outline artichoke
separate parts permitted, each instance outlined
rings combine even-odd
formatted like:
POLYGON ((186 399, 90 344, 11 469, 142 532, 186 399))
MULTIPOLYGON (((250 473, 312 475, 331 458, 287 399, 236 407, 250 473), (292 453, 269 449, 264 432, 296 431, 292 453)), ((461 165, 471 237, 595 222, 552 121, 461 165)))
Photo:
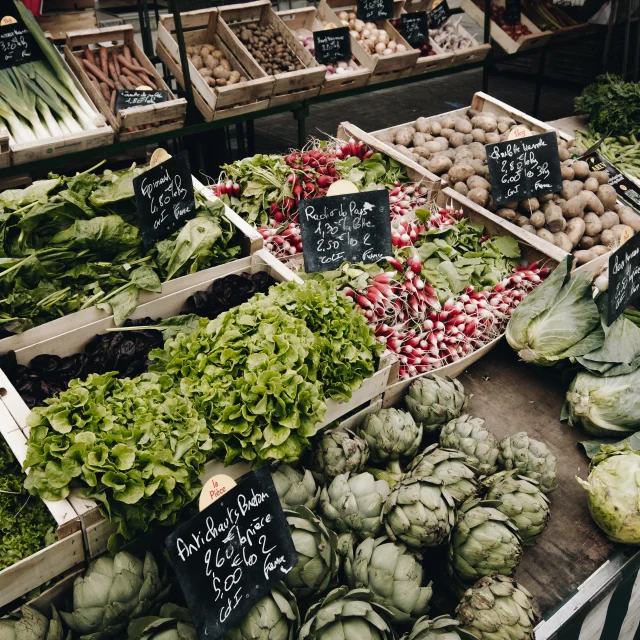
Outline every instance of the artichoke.
POLYGON ((452 532, 449 550, 449 572, 462 583, 471 583, 484 576, 495 574, 512 575, 521 559, 523 551, 522 544, 516 525, 497 508, 501 505, 497 501, 469 500, 461 506, 458 512, 458 520, 452 532))
POLYGON ((475 470, 467 464, 467 456, 459 450, 440 448, 437 444, 433 444, 411 462, 408 468, 409 475, 419 477, 433 475, 442 481, 444 487, 453 498, 456 504, 460 504, 470 497, 475 497, 479 491, 479 485, 476 479, 475 470))
POLYGON ((347 587, 340 587, 335 589, 309 609, 305 618, 305 622, 300 631, 299 640, 393 640, 394 636, 391 626, 393 615, 387 609, 373 601, 373 595, 368 589, 356 589, 349 591, 347 587))
POLYGON ((320 508, 323 516, 329 527, 338 532, 345 532, 352 531, 362 538, 375 537, 382 525, 380 520, 383 504, 389 493, 389 484, 384 480, 377 480, 369 473, 365 472, 357 475, 341 474, 335 477, 329 486, 322 489, 320 500, 320 508))
POLYGON ((369 457, 369 448, 367 442, 348 429, 326 431, 316 442, 316 447, 313 453, 311 468, 318 477, 332 479, 341 473, 357 473, 362 471, 369 457))
POLYGON ((459 450, 466 454, 468 464, 475 468, 480 475, 491 475, 498 470, 497 462, 499 451, 498 442, 494 435, 484 427, 484 420, 467 415, 463 415, 445 424, 441 432, 439 442, 441 447, 459 450))
POLYGON ((80 640, 108 640, 122 638, 123 633, 131 620, 153 613, 154 609, 165 601, 171 588, 165 576, 161 577, 159 569, 151 553, 147 552, 144 562, 125 551, 116 553, 115 557, 103 556, 92 562, 84 576, 76 578, 73 589, 73 613, 59 612, 65 623, 71 630, 80 635, 80 640))
MULTIPOLYGON (((21 617, 16 619, 10 618, 0 620, 0 640, 64 640, 65 636, 59 614, 52 604, 52 615, 50 619, 35 609, 25 604, 21 609, 21 617)), ((71 632, 68 633, 67 640, 71 640, 71 632)))
POLYGON ((471 588, 466 591, 456 610, 456 616, 461 625, 461 629, 471 634, 479 640, 535 640, 533 627, 535 621, 531 596, 527 590, 520 586, 511 578, 500 575, 483 577, 471 588))
POLYGON ((133 620, 129 625, 127 631, 129 640, 199 640, 188 609, 180 607, 174 604, 166 603, 160 608, 159 616, 144 617, 133 620))
POLYGON ((609 539, 626 544, 640 544, 640 453, 628 447, 622 449, 611 446, 601 445, 600 452, 591 462, 587 482, 577 477, 575 479, 587 490, 589 511, 597 525, 602 529, 609 539))
POLYGON ((304 469, 302 474, 287 464, 281 464, 272 474, 272 478, 283 509, 295 509, 300 505, 312 510, 316 508, 318 502, 320 491, 320 487, 316 485, 314 478, 310 471, 304 469))
POLYGON ((352 531, 337 533, 337 544, 336 548, 339 558, 344 558, 353 553, 353 550, 357 543, 357 537, 352 531))
POLYGON ((394 614, 396 623, 410 623, 426 613, 432 594, 431 581, 427 586, 423 586, 423 571, 420 557, 408 550, 406 546, 389 541, 385 536, 375 539, 370 538, 365 540, 357 547, 354 557, 345 558, 345 572, 349 588, 367 588, 372 592, 374 601, 384 606, 394 614))
POLYGON ((460 631, 460 623, 446 615, 442 615, 431 620, 425 616, 421 618, 416 622, 411 631, 403 636, 401 640, 461 640, 468 637, 464 632, 460 631))
POLYGON ((292 593, 280 582, 271 588, 270 593, 257 602, 249 611, 239 625, 226 633, 223 640, 293 640, 297 635, 300 624, 300 616, 296 600, 292 593))
POLYGON ((557 487, 557 463, 556 458, 551 452, 545 443, 529 438, 526 432, 519 432, 512 436, 505 437, 499 444, 499 463, 506 470, 516 469, 522 475, 539 483, 541 490, 545 493, 549 493, 557 487))
POLYGON ((546 528, 550 517, 549 500, 540 489, 538 483, 523 476, 518 475, 515 471, 507 471, 493 475, 486 479, 484 483, 488 491, 485 496, 486 500, 500 502, 498 509, 515 523, 525 546, 535 546, 537 536, 541 534, 546 528))
POLYGON ((399 460, 403 458, 412 458, 417 452, 422 441, 423 429, 417 425, 410 413, 392 408, 388 408, 369 414, 359 428, 359 434, 367 443, 370 449, 371 460, 378 463, 390 463, 390 470, 401 472, 399 460))
POLYGON ((443 425, 455 418, 459 417, 467 406, 467 401, 462 384, 458 381, 447 377, 442 377, 435 375, 424 375, 413 382, 409 388, 405 401, 406 406, 417 424, 421 426, 425 432, 432 433, 440 430, 443 425))
POLYGON ((383 510, 383 519, 387 533, 392 540, 400 540, 412 549, 419 550, 424 547, 438 546, 448 540, 455 522, 454 502, 440 480, 433 476, 419 477, 407 476, 395 486, 386 501, 383 510))
POLYGON ((315 517, 312 512, 301 506, 297 511, 285 511, 286 518, 297 554, 297 563, 284 578, 284 582, 297 598, 306 598, 312 595, 321 595, 327 591, 331 582, 339 568, 339 562, 336 550, 337 544, 336 534, 332 531, 328 530, 320 519, 315 517))

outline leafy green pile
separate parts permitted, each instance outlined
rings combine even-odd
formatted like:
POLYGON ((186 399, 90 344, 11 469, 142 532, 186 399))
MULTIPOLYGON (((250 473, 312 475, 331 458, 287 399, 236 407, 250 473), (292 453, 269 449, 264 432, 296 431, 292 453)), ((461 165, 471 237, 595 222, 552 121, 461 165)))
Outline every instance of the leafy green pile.
POLYGON ((383 346, 375 340, 375 335, 368 326, 365 316, 357 310, 351 299, 326 280, 309 280, 303 287, 293 282, 281 285, 272 289, 268 298, 291 314, 304 320, 310 330, 314 333, 316 344, 315 349, 320 355, 318 375, 328 396, 339 401, 350 401, 353 392, 360 387, 365 379, 370 377, 376 372, 377 360, 376 356, 383 350, 383 346))
POLYGON ((0 438, 0 571, 29 556, 56 541, 56 523, 42 501, 31 497, 24 487, 24 475, 5 441, 0 438))
POLYGON ((582 94, 575 99, 575 109, 577 113, 589 115, 589 127, 591 131, 600 133, 606 136, 628 136, 640 134, 640 82, 626 82, 620 77, 616 75, 605 74, 598 77, 595 83, 588 86, 583 90, 582 94))
POLYGON ((239 248, 233 244, 234 228, 224 216, 222 202, 213 203, 196 194, 197 217, 187 222, 181 230, 157 244, 148 252, 144 251, 138 226, 138 217, 132 180, 146 170, 135 166, 122 172, 105 171, 101 177, 90 171, 71 177, 53 175, 24 189, 7 190, 0 195, 0 331, 16 333, 93 305, 114 313, 118 325, 137 307, 140 290, 159 292, 163 281, 228 261, 238 254, 239 248))
POLYGON ((374 190, 383 188, 392 189, 398 181, 406 181, 407 177, 405 168, 398 162, 379 153, 375 153, 368 158, 362 160, 356 155, 336 162, 336 168, 341 178, 350 181, 356 185, 360 191, 374 190))
POLYGON ((46 401, 46 405, 33 410, 27 420, 30 431, 25 468, 30 470, 25 485, 30 492, 50 501, 66 498, 72 488, 80 487, 82 496, 98 501, 103 514, 111 521, 119 524, 119 531, 126 539, 147 530, 151 523, 174 524, 180 510, 197 496, 201 487, 199 481, 212 442, 204 419, 199 415, 193 402, 173 387, 171 377, 148 372, 134 379, 117 379, 114 372, 103 375, 89 375, 86 381, 72 380, 68 390, 46 401))

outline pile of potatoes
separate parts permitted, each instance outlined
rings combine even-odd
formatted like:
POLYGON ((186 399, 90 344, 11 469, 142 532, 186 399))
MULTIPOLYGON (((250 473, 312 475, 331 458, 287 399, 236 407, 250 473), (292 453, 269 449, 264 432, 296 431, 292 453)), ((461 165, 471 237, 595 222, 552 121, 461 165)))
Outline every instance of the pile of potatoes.
POLYGON ((606 171, 591 172, 587 162, 565 160, 561 167, 564 186, 559 194, 551 194, 506 205, 497 210, 497 214, 566 251, 574 254, 577 264, 584 264, 617 248, 640 230, 640 216, 631 208, 618 203, 615 189, 608 184, 608 175, 606 171))
POLYGON ((272 75, 306 69, 305 67, 282 37, 270 27, 255 23, 246 25, 232 25, 233 30, 267 74, 272 75))
POLYGON ((210 87, 231 85, 247 81, 247 77, 243 76, 239 71, 233 69, 230 62, 221 51, 211 44, 201 44, 187 47, 187 55, 190 61, 210 87))

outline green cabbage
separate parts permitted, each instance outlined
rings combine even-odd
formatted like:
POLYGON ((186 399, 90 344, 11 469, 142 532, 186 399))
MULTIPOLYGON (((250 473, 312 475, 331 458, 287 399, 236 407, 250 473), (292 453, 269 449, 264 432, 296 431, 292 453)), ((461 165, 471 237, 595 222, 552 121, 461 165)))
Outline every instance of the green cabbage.
POLYGON ((553 271, 544 283, 527 296, 514 311, 506 330, 506 336, 510 345, 524 361, 545 366, 553 365, 558 361, 572 357, 582 356, 601 347, 605 337, 602 327, 598 308, 592 297, 592 289, 590 281, 583 276, 571 275, 572 256, 568 256, 553 271))
POLYGON ((580 425, 591 435, 623 438, 640 429, 640 394, 638 390, 640 383, 640 369, 629 374, 609 377, 600 377, 587 372, 580 372, 572 382, 567 393, 562 418, 567 419, 572 426, 580 425))

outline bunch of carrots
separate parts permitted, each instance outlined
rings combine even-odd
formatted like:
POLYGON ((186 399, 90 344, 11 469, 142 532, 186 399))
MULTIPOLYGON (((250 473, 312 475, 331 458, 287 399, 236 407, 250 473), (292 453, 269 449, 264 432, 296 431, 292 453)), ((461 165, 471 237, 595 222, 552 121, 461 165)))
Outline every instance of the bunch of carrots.
MULTIPOLYGON (((110 50, 103 46, 95 50, 91 50, 87 45, 83 48, 83 56, 79 60, 87 75, 96 88, 103 96, 112 112, 116 115, 116 108, 117 90, 134 90, 143 86, 153 90, 158 89, 156 81, 150 77, 149 69, 144 68, 132 54, 130 48, 125 44, 119 54, 114 48, 110 50)), ((134 131, 159 125, 159 123, 154 123, 127 129, 127 131, 134 131)))

